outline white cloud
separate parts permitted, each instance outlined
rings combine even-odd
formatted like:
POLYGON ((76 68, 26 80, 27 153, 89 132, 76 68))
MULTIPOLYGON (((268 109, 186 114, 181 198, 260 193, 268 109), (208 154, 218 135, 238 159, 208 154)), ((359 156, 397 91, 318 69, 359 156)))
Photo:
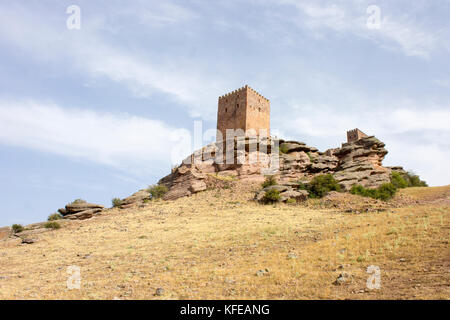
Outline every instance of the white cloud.
MULTIPOLYGON (((51 103, 38 103, 31 101, 16 102, 0 101, 0 143, 34 149, 72 158, 88 161, 110 166, 133 174, 150 174, 155 167, 171 164, 173 148, 179 148, 179 136, 190 137, 190 133, 186 130, 173 128, 160 121, 123 114, 99 113, 91 111, 72 109, 65 109, 51 103)), ((188 154, 183 154, 177 159, 173 159, 173 165, 179 162, 188 154)))
MULTIPOLYGON (((118 47, 106 41, 101 31, 108 28, 100 23, 107 23, 99 18, 90 23, 82 22, 81 30, 75 31, 66 30, 64 26, 56 26, 52 20, 42 19, 41 15, 33 15, 33 11, 25 9, 19 6, 5 7, 0 7, 0 41, 19 48, 31 57, 39 61, 53 64, 61 64, 64 69, 74 69, 91 79, 99 79, 103 77, 122 84, 135 95, 142 97, 148 97, 157 92, 162 92, 172 98, 189 112, 191 116, 211 120, 215 118, 215 108, 211 108, 211 101, 215 102, 218 96, 223 93, 223 88, 228 86, 222 80, 218 80, 207 70, 202 71, 202 67, 194 64, 192 60, 174 59, 166 59, 154 50, 129 50, 122 46, 118 47)), ((175 5, 167 3, 156 7, 163 15, 158 17, 166 22, 175 22, 190 17, 190 11, 175 5)), ((145 7, 141 10, 124 10, 129 15, 136 14, 136 18, 151 23, 145 16, 153 11, 145 7)))
MULTIPOLYGON (((389 153, 384 163, 386 165, 400 165, 407 169, 415 171, 428 182, 433 185, 444 185, 450 182, 450 173, 444 168, 450 157, 449 143, 450 139, 450 107, 429 105, 428 108, 420 108, 408 102, 398 102, 394 104, 391 100, 392 105, 399 106, 394 109, 381 108, 374 104, 354 111, 346 110, 344 114, 336 106, 320 105, 294 105, 294 111, 289 118, 279 119, 272 125, 275 133, 278 128, 282 128, 283 133, 288 133, 297 137, 303 137, 307 136, 318 141, 325 141, 329 144, 325 148, 338 147, 339 143, 344 141, 346 131, 357 127, 369 135, 374 135, 384 142, 389 153), (276 126, 281 121, 282 125, 276 126)), ((285 137, 282 133, 280 136, 285 137)))
POLYGON ((401 51, 408 56, 416 56, 424 58, 428 58, 431 53, 437 50, 450 51, 450 46, 449 40, 450 36, 449 32, 444 29, 428 28, 419 22, 413 15, 409 15, 399 11, 393 12, 389 10, 389 6, 380 4, 381 20, 380 29, 369 29, 366 24, 369 14, 366 13, 367 6, 375 4, 368 1, 338 1, 331 5, 326 2, 315 2, 296 0, 284 0, 283 3, 296 7, 300 15, 295 23, 299 26, 308 28, 314 35, 322 37, 325 35, 324 31, 330 31, 341 33, 347 33, 362 38, 370 39, 375 42, 378 46, 391 50, 401 51))

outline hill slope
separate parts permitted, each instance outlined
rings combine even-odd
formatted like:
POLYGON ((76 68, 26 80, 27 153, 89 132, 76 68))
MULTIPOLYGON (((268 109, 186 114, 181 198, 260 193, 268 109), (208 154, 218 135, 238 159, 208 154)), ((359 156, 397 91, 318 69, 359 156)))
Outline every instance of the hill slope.
POLYGON ((62 221, 63 228, 35 235, 38 240, 32 244, 21 244, 21 240, 12 238, 0 242, 0 299, 269 299, 449 299, 450 267, 449 237, 450 187, 402 189, 395 199, 387 204, 351 195, 332 195, 322 200, 309 200, 303 205, 280 204, 265 206, 249 201, 258 185, 237 183, 226 189, 207 191, 173 201, 155 201, 136 208, 107 210, 100 215, 86 221, 62 221), (379 266, 381 273, 381 289, 369 290, 366 286, 368 265, 379 266), (79 266, 81 271, 81 288, 69 290, 66 285, 68 266, 79 266), (333 284, 341 273, 345 279, 341 285, 333 284), (367 206, 380 208, 375 212, 364 212, 367 206), (165 290, 161 295, 155 295, 157 287, 165 290))

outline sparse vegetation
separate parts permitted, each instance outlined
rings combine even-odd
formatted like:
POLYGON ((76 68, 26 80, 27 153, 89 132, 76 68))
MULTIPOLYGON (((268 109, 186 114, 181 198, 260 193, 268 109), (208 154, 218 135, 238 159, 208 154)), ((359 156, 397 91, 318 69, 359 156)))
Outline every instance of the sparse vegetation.
POLYGON ((266 176, 266 178, 264 182, 262 184, 262 188, 264 188, 278 184, 277 183, 277 182, 274 176, 266 176))
POLYGON ((122 202, 123 201, 119 198, 113 198, 112 201, 112 205, 113 207, 117 207, 121 206, 122 202))
POLYGON ((78 199, 74 200, 71 204, 81 204, 86 203, 88 202, 82 199, 78 199))
POLYGON ((287 153, 289 149, 288 149, 287 145, 283 144, 281 144, 279 148, 279 152, 283 154, 286 154, 287 153))
POLYGON ((391 175, 391 183, 397 188, 405 188, 409 186, 409 183, 404 177, 401 173, 397 172, 392 172, 391 175))
POLYGON ((386 183, 379 186, 381 187, 375 188, 364 188, 363 186, 359 185, 353 185, 350 191, 351 194, 374 198, 375 199, 379 199, 385 201, 389 200, 390 199, 396 194, 397 190, 397 189, 393 183, 386 183))
POLYGON ((49 215, 47 220, 49 221, 53 221, 62 219, 63 218, 61 214, 59 213, 55 213, 50 215, 49 215))
POLYGON ((24 231, 24 227, 20 224, 14 224, 13 223, 12 228, 13 233, 18 233, 24 231))
POLYGON ((398 189, 402 189, 410 187, 423 187, 427 186, 426 182, 420 180, 419 176, 411 172, 404 174, 395 171, 391 173, 391 183, 386 183, 377 188, 365 188, 360 185, 353 185, 350 191, 350 193, 357 195, 368 197, 381 200, 386 201, 394 197, 398 189))
MULTIPOLYGON (((329 208, 285 205, 262 205, 250 200, 261 183, 231 185, 230 193, 212 190, 170 202, 157 201, 146 207, 125 209, 121 214, 107 214, 79 223, 68 222, 68 229, 61 223, 61 230, 38 234, 39 242, 32 245, 21 245, 18 236, 0 242, 1 272, 5 276, 1 281, 0 299, 89 299, 110 300, 125 293, 122 284, 126 286, 127 299, 158 299, 152 294, 160 285, 172 299, 272 299, 278 297, 285 299, 429 299, 449 300, 448 285, 450 278, 447 268, 449 204, 446 200, 449 195, 450 187, 397 189, 405 199, 395 198, 393 203, 382 203, 384 210, 373 212, 362 210, 357 214, 347 212, 347 199, 371 207, 377 201, 342 193, 331 201, 329 208), (88 268, 87 285, 81 290, 68 290, 60 278, 65 275, 66 267, 75 264, 88 268), (369 265, 381 266, 381 290, 363 290, 370 275, 366 271, 369 265), (332 283, 343 271, 349 273, 354 281, 338 287, 332 283), (270 271, 259 278, 255 273, 266 268, 270 271), (229 202, 241 202, 238 206, 229 202), (331 204, 342 204, 336 208, 331 204)), ((307 202, 325 202, 318 198, 307 202)))
POLYGON ((304 190, 308 190, 310 198, 321 198, 327 195, 331 191, 342 191, 338 183, 330 173, 325 175, 319 175, 315 177, 308 183, 298 182, 300 186, 299 189, 304 190))
POLYGON ((61 226, 58 222, 54 221, 51 221, 47 222, 44 226, 45 228, 52 229, 57 229, 61 228, 61 226))
POLYGON ((270 204, 278 202, 281 198, 280 193, 278 190, 274 189, 269 189, 271 190, 266 191, 261 201, 262 203, 266 204, 270 204))
POLYGON ((400 188, 415 187, 426 187, 428 186, 426 182, 421 180, 418 175, 417 175, 412 172, 407 172, 406 174, 402 174, 399 172, 395 172, 395 171, 391 173, 391 183, 397 188, 402 189, 400 188))
POLYGON ((162 198, 168 191, 168 188, 164 185, 151 185, 153 186, 149 186, 148 191, 151 195, 153 200, 154 199, 158 199, 162 198))
POLYGON ((410 187, 428 187, 428 184, 424 181, 421 180, 418 175, 417 175, 412 172, 407 172, 406 177, 408 181, 410 187))

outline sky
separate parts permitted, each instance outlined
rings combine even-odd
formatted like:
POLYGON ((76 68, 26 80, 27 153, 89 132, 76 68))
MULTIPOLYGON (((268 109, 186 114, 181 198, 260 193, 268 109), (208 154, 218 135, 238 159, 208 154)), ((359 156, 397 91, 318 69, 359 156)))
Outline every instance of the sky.
POLYGON ((383 165, 399 165, 418 174, 432 186, 450 184, 450 173, 448 169, 450 130, 450 0, 385 1, 345 0, 330 1, 276 0, 238 0, 128 1, 0 0, 0 203, 0 225, 23 224, 46 220, 47 216, 77 198, 110 206, 112 197, 123 198, 156 182, 194 149, 194 125, 200 123, 203 131, 216 129, 217 97, 247 84, 271 100, 271 131, 279 137, 302 141, 321 150, 337 147, 346 140, 346 130, 357 128, 384 141, 389 152, 383 165))

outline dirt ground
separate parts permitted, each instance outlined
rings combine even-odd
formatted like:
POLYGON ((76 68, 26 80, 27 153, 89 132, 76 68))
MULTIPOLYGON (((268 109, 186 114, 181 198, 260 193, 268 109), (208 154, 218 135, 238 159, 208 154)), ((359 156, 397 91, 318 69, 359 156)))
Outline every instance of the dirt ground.
POLYGON ((203 192, 190 197, 173 201, 152 201, 139 208, 107 210, 99 216, 83 221, 62 221, 62 228, 34 235, 36 243, 22 244, 20 239, 14 237, 0 242, 0 299, 450 299, 450 259, 449 242, 450 186, 441 187, 404 189, 388 203, 346 194, 332 194, 323 200, 310 200, 302 204, 260 205, 250 200, 258 186, 249 184, 234 184, 230 188, 203 192), (376 274, 366 272, 370 270, 379 270, 379 277, 368 285, 367 280, 376 274), (77 269, 81 275, 77 283, 77 269))

